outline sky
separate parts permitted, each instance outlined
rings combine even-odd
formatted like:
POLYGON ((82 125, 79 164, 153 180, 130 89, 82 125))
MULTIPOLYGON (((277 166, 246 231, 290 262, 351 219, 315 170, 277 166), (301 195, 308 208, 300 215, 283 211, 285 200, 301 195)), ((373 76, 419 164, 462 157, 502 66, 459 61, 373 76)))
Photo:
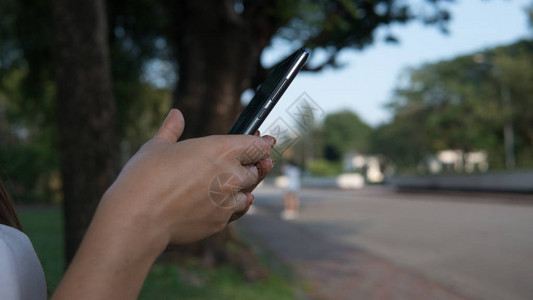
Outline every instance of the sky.
MULTIPOLYGON (((348 50, 341 52, 339 61, 347 65, 341 69, 328 69, 318 73, 300 73, 262 126, 263 130, 280 117, 287 119, 287 109, 305 92, 326 113, 348 109, 353 111, 368 124, 375 126, 388 121, 391 115, 383 106, 390 101, 392 92, 402 71, 409 67, 417 67, 427 63, 432 63, 496 46, 508 44, 525 37, 531 37, 533 29, 529 28, 525 8, 529 5, 533 4, 532 0, 458 0, 449 6, 453 18, 448 26, 449 35, 442 34, 436 27, 428 26, 415 22, 405 25, 393 25, 390 29, 399 39, 399 44, 388 44, 377 38, 375 43, 362 51, 348 50)), ((264 51, 262 60, 265 65, 271 64, 295 50, 281 41, 277 41, 264 51)), ((381 31, 378 36, 385 32, 381 31)))

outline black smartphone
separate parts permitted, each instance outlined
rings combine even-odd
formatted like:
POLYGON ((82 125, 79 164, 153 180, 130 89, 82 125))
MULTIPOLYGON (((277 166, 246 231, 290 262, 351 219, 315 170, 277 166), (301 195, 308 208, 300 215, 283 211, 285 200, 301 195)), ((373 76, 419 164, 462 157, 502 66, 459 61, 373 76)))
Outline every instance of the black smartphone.
POLYGON ((295 77, 305 64, 309 56, 309 51, 304 48, 300 48, 287 58, 275 66, 267 76, 264 82, 260 85, 251 101, 230 129, 229 134, 254 134, 266 118, 295 77))

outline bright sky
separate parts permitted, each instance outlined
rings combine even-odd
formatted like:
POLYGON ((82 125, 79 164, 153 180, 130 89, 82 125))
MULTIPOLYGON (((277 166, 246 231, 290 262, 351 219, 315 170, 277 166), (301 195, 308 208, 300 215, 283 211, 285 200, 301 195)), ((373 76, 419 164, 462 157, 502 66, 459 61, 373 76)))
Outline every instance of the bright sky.
MULTIPOLYGON (((529 28, 525 7, 532 4, 533 0, 514 0, 510 1, 498 0, 485 1, 477 0, 459 0, 450 5, 452 19, 448 27, 451 34, 445 36, 435 27, 427 27, 416 22, 405 26, 393 26, 392 30, 401 42, 395 45, 378 41, 361 52, 350 50, 341 53, 339 61, 348 64, 342 70, 326 70, 316 74, 303 73, 299 74, 262 127, 263 130, 279 117, 285 118, 287 114, 285 110, 305 91, 326 113, 347 109, 354 111, 364 120, 373 126, 387 121, 391 117, 384 106, 388 101, 401 71, 407 67, 416 67, 424 63, 435 62, 495 46, 508 44, 532 34, 533 30, 529 28)), ((264 53, 263 62, 270 64, 287 55, 293 50, 278 42, 264 53)))

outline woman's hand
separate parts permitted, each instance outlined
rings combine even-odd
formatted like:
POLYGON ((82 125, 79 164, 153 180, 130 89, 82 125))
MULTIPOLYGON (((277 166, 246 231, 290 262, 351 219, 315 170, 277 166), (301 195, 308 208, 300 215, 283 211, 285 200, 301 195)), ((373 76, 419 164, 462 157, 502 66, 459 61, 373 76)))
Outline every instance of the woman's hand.
POLYGON ((191 243, 207 237, 223 229, 231 219, 237 218, 244 214, 252 201, 251 191, 266 175, 272 166, 272 161, 269 157, 275 141, 273 137, 265 137, 238 135, 212 136, 176 142, 183 132, 184 121, 180 112, 173 108, 155 136, 143 146, 128 162, 114 183, 105 193, 81 245, 53 298, 99 298, 120 299, 136 297, 151 266, 159 254, 170 244, 182 244, 191 243))
POLYGON ((170 113, 155 137, 144 145, 129 161, 115 182, 106 193, 101 204, 102 208, 111 213, 116 210, 123 214, 129 214, 130 218, 141 219, 149 227, 163 235, 168 234, 168 243, 173 244, 183 244, 197 241, 223 229, 233 215, 238 214, 246 210, 253 197, 249 192, 269 172, 270 154, 275 141, 271 136, 262 137, 241 135, 221 136, 213 136, 176 142, 184 129, 184 120, 179 111, 174 109, 170 113))

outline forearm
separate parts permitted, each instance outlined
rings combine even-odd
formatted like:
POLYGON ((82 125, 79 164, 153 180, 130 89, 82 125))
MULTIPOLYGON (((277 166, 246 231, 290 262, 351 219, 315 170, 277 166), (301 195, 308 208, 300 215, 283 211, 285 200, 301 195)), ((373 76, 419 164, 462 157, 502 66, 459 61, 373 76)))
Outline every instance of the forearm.
POLYGON ((116 214, 117 210, 112 205, 116 203, 103 203, 104 207, 100 207, 96 214, 76 255, 66 272, 52 299, 136 299, 144 281, 153 263, 166 246, 167 242, 164 237, 159 235, 157 230, 152 230, 150 216, 144 215, 130 216, 127 211, 121 213, 127 216, 116 214))
POLYGON ((183 130, 184 122, 180 112, 173 108, 155 136, 143 146, 128 162, 115 182, 106 192, 82 243, 56 291, 53 299, 132 299, 136 298, 151 267, 158 255, 170 244, 186 244, 195 242, 216 233, 226 226, 232 215, 238 217, 244 214, 253 199, 249 192, 269 171, 273 161, 268 159, 275 141, 272 137, 259 137, 240 135, 204 137, 176 143, 183 130), (217 205, 209 192, 209 183, 218 176, 230 173, 235 174, 219 191, 223 199, 234 199, 236 204, 228 208, 217 205), (252 145, 257 155, 245 155, 252 145))

